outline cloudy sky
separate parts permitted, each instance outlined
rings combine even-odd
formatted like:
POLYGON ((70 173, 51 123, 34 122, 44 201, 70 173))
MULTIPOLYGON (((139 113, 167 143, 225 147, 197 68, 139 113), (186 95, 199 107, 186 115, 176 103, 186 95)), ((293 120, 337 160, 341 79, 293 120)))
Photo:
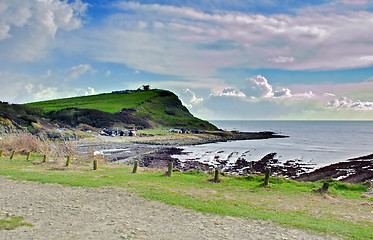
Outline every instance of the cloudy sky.
POLYGON ((77 0, 73 1, 47 0, 0 0, 0 100, 15 103, 22 103, 50 99, 110 92, 114 90, 135 89, 146 83, 152 87, 173 90, 193 114, 201 118, 210 120, 223 119, 304 119, 373 120, 373 0, 315 0, 311 1, 289 0, 229 0, 146 0, 140 1, 110 0, 77 0))

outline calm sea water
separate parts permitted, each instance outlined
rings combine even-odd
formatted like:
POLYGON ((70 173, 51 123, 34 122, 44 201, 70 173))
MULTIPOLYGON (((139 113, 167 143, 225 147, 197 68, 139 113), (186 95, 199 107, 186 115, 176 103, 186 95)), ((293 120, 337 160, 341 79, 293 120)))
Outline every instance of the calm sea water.
POLYGON ((196 159, 199 161, 214 164, 214 160, 218 155, 220 159, 228 159, 232 163, 236 161, 239 157, 244 158, 249 161, 254 161, 259 160, 268 153, 277 152, 277 158, 282 162, 296 159, 301 160, 306 163, 314 164, 314 167, 319 167, 346 160, 352 158, 367 155, 373 153, 373 121, 210 121, 218 127, 225 130, 234 130, 254 132, 261 131, 269 131, 288 136, 289 138, 258 140, 235 141, 220 143, 207 144, 195 146, 186 146, 182 148, 189 154, 175 156, 181 160, 192 159, 196 159))

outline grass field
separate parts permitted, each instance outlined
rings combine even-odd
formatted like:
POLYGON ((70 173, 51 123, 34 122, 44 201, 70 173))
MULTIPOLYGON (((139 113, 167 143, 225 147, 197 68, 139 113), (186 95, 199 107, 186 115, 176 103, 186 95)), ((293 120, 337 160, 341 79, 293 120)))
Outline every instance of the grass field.
POLYGON ((192 171, 184 173, 174 172, 171 178, 163 177, 165 169, 159 170, 140 168, 136 174, 132 174, 132 166, 117 165, 100 162, 98 171, 92 171, 92 163, 76 164, 72 161, 71 167, 58 166, 54 163, 41 163, 41 156, 33 155, 31 161, 25 161, 25 156, 18 155, 11 161, 7 155, 0 158, 0 175, 6 176, 10 179, 19 180, 38 181, 44 183, 56 183, 73 186, 101 187, 106 186, 118 186, 152 200, 160 201, 168 204, 181 206, 202 212, 216 214, 242 217, 244 218, 269 220, 284 226, 289 226, 313 231, 322 234, 329 234, 351 239, 373 239, 373 226, 372 211, 373 199, 363 199, 359 197, 368 188, 361 184, 350 185, 335 181, 330 183, 330 190, 328 194, 320 194, 311 190, 322 186, 322 182, 311 183, 307 182, 302 183, 282 178, 271 178, 269 187, 262 187, 263 176, 252 176, 242 177, 226 176, 221 183, 213 183, 209 181, 214 176, 198 171, 192 171))
POLYGON ((111 94, 113 93, 85 96, 51 100, 31 103, 25 104, 34 107, 38 107, 42 108, 47 112, 51 111, 55 111, 66 108, 74 107, 78 108, 82 108, 95 109, 111 113, 114 113, 124 108, 133 108, 138 106, 142 103, 158 95, 159 91, 157 90, 151 91, 137 92, 130 94, 111 94))

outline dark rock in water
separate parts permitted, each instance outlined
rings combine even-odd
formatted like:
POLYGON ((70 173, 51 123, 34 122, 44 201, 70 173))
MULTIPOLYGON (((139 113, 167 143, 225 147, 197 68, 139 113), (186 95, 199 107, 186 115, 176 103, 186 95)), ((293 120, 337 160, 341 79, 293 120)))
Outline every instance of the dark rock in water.
POLYGON ((180 166, 180 162, 178 159, 171 157, 171 155, 180 154, 178 155, 183 154, 181 148, 170 147, 168 148, 162 148, 154 152, 148 154, 142 157, 142 158, 139 162, 139 166, 142 167, 158 168, 162 168, 167 167, 169 162, 173 163, 174 168, 179 168, 180 166))
POLYGON ((333 164, 317 169, 314 171, 300 175, 300 176, 295 178, 295 180, 304 181, 316 181, 330 178, 337 179, 343 182, 352 183, 364 182, 364 181, 373 179, 373 154, 365 156, 351 159, 345 162, 341 162, 333 164))
POLYGON ((373 154, 368 155, 355 158, 349 159, 348 160, 348 161, 361 160, 372 160, 373 158, 373 154))

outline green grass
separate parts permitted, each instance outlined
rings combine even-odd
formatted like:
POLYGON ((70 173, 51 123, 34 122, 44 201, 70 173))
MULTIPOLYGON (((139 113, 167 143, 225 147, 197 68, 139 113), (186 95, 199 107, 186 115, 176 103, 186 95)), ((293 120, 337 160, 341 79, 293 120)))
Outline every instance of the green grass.
POLYGON ((155 128, 170 127, 170 126, 175 127, 195 129, 216 130, 216 127, 206 121, 194 117, 182 103, 176 95, 169 91, 156 89, 155 90, 136 92, 129 94, 114 94, 112 93, 77 97, 45 101, 29 103, 24 106, 37 107, 38 110, 42 109, 46 112, 55 111, 68 108, 93 109, 111 113, 115 113, 125 108, 134 108, 137 110, 133 114, 135 117, 152 122, 155 128))
POLYGON ((139 168, 137 175, 132 173, 132 166, 122 166, 99 163, 99 171, 92 171, 92 165, 82 166, 72 166, 62 171, 52 170, 52 165, 34 164, 24 161, 24 156, 11 160, 5 157, 0 158, 0 175, 4 175, 12 179, 35 181, 46 183, 57 183, 72 186, 98 187, 105 186, 118 186, 152 200, 160 201, 168 204, 186 207, 201 212, 255 219, 269 220, 281 225, 310 230, 315 233, 336 235, 343 238, 356 239, 373 239, 372 209, 373 199, 360 199, 361 194, 368 189, 361 184, 354 185, 335 182, 330 182, 330 194, 322 195, 311 191, 322 186, 322 182, 311 183, 307 182, 302 183, 282 178, 271 178, 269 187, 262 187, 264 176, 232 177, 222 177, 223 183, 212 183, 208 180, 214 177, 201 171, 190 171, 186 173, 174 172, 171 178, 162 177, 165 170, 155 170, 139 168))
POLYGON ((87 96, 76 97, 36 102, 25 104, 33 107, 38 107, 43 109, 47 112, 52 111, 56 111, 61 109, 73 107, 80 108, 95 109, 111 113, 114 113, 124 108, 133 108, 138 106, 145 101, 154 97, 158 95, 158 90, 154 90, 152 91, 138 92, 130 94, 111 94, 113 93, 87 96))
POLYGON ((21 226, 33 226, 33 225, 29 223, 23 222, 24 218, 22 217, 10 215, 8 212, 7 214, 6 214, 0 218, 0 230, 12 230, 21 226))

